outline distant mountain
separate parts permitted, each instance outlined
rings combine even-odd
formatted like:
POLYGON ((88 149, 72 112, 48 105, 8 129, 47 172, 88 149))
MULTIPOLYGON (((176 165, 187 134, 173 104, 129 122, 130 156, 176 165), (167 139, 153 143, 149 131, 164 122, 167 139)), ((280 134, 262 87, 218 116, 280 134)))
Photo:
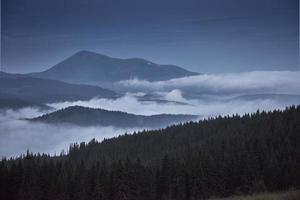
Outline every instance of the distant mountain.
POLYGON ((95 86, 72 84, 54 80, 46 80, 38 78, 34 78, 22 75, 17 75, 0 72, 0 98, 11 99, 19 99, 35 103, 47 103, 61 101, 87 100, 97 96, 103 98, 114 98, 118 96, 115 92, 95 86))
POLYGON ((32 107, 40 109, 45 110, 51 109, 51 107, 46 105, 37 103, 33 103, 28 101, 23 100, 14 98, 0 98, 0 110, 5 109, 19 109, 27 107, 32 107))
POLYGON ((152 81, 164 80, 194 75, 198 75, 198 73, 188 71, 180 67, 173 65, 161 65, 142 59, 137 58, 125 59, 114 58, 99 54, 87 51, 81 51, 77 53, 47 70, 42 72, 29 74, 32 76, 41 78, 58 80, 75 83, 109 83, 136 78, 152 81))
POLYGON ((164 114, 148 116, 130 114, 128 113, 117 111, 109 111, 101 109, 96 109, 78 106, 73 106, 54 112, 53 112, 30 120, 40 122, 62 124, 60 123, 69 124, 75 124, 81 126, 112 126, 125 128, 134 127, 143 127, 156 128, 163 127, 169 125, 187 121, 196 120, 199 116, 191 115, 176 115, 164 114))

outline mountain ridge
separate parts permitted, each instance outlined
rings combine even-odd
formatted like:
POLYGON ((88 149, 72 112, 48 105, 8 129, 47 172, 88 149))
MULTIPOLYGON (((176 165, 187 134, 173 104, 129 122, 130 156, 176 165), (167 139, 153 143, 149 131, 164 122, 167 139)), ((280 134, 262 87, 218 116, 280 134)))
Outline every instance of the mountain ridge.
POLYGON ((71 106, 66 108, 34 118, 28 120, 35 122, 41 122, 59 124, 73 124, 81 126, 110 126, 126 128, 142 127, 149 128, 153 127, 155 128, 159 128, 173 124, 183 122, 195 120, 200 116, 192 115, 179 115, 163 114, 146 116, 144 115, 137 115, 125 112, 120 111, 116 111, 106 110, 98 108, 92 108, 80 106, 71 106))
POLYGON ((160 65, 144 59, 138 58, 129 58, 127 59, 115 58, 89 51, 84 50, 76 53, 55 65, 47 70, 28 74, 33 77, 57 80, 74 83, 94 83, 92 82, 101 83, 114 82, 136 78, 153 81, 165 80, 187 76, 198 75, 198 73, 189 71, 176 65, 160 65))
POLYGON ((36 108, 40 110, 48 110, 52 109, 51 107, 44 104, 29 102, 31 101, 26 101, 21 99, 15 98, 9 98, 1 97, 0 100, 0 111, 3 110, 10 109, 15 110, 25 108, 27 107, 36 108))
POLYGON ((81 84, 76 84, 66 83, 62 81, 54 80, 50 80, 32 77, 24 75, 12 74, 1 72, 0 75, 0 97, 14 99, 19 99, 32 102, 33 103, 48 103, 60 101, 88 100, 97 96, 101 98, 115 98, 119 95, 113 91, 96 86, 93 86, 81 84))

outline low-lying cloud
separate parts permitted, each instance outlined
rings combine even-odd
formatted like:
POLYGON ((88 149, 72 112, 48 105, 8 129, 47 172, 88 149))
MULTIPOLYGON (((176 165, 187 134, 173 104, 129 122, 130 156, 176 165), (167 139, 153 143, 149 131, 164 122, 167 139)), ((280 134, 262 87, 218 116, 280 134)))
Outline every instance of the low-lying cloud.
POLYGON ((119 129, 112 127, 82 127, 70 125, 54 125, 39 123, 35 123, 24 120, 19 120, 22 118, 35 117, 44 114, 37 110, 31 108, 27 108, 16 111, 10 110, 0 112, 0 157, 10 157, 19 156, 29 150, 33 152, 48 153, 52 155, 56 153, 59 154, 62 150, 66 151, 71 143, 80 142, 87 142, 94 138, 100 141, 105 138, 109 138, 123 134, 126 132, 130 133, 134 131, 134 129, 119 129))
MULTIPOLYGON (((121 111, 135 114, 146 115, 152 115, 165 113, 170 114, 189 114, 198 115, 204 117, 210 117, 219 115, 223 115, 242 114, 247 113, 254 112, 258 110, 264 110, 283 109, 287 106, 292 105, 292 103, 281 101, 274 99, 265 99, 245 100, 241 99, 225 100, 204 100, 192 99, 190 100, 184 99, 185 103, 169 102, 164 102, 164 103, 153 101, 139 101, 139 98, 133 94, 128 93, 124 96, 120 98, 114 100, 110 99, 99 99, 95 98, 88 101, 65 102, 49 104, 49 106, 53 107, 57 109, 61 109, 70 106, 78 105, 86 107, 106 109, 107 110, 121 111)), ((300 104, 300 97, 299 102, 300 104)))
POLYGON ((217 74, 202 74, 202 75, 173 79, 166 81, 160 81, 152 82, 136 79, 127 80, 118 82, 117 85, 124 90, 147 91, 170 91, 175 89, 179 89, 182 91, 190 91, 205 94, 218 94, 243 93, 241 94, 267 93, 300 94, 300 71, 254 71, 252 72, 217 74))
MULTIPOLYGON (((221 115, 226 115, 250 113, 258 110, 267 110, 282 109, 293 104, 300 104, 300 72, 280 71, 282 72, 250 72, 234 74, 204 75, 175 79, 167 81, 150 82, 136 79, 124 81, 117 83, 119 87, 132 92, 116 99, 110 99, 96 98, 86 101, 60 102, 48 104, 56 110, 76 105, 94 108, 100 108, 108 110, 122 111, 135 114, 146 115, 150 115, 166 113, 171 114, 189 114, 198 115, 203 118, 221 115), (277 96, 267 95, 270 94, 280 94, 277 96), (268 94, 264 96, 260 96, 260 94, 268 94), (281 94, 293 94, 291 95, 283 95, 281 94), (259 95, 249 96, 253 94, 259 95)), ((53 125, 27 121, 19 119, 36 117, 50 111, 42 111, 31 108, 26 108, 18 110, 12 110, 0 111, 0 156, 17 156, 24 152, 28 149, 33 152, 58 153, 62 150, 66 150, 70 144, 76 142, 89 141, 94 138, 101 141, 105 138, 113 137, 127 132, 131 133, 137 129, 120 129, 112 127, 83 127, 68 125, 53 125)))
MULTIPOLYGON (((66 150, 71 143, 84 141, 87 142, 94 138, 101 141, 105 138, 109 138, 127 133, 131 133, 139 129, 123 129, 111 127, 100 127, 96 126, 90 127, 81 127, 73 125, 57 125, 34 122, 30 122, 25 120, 20 120, 20 118, 36 117, 45 114, 35 109, 27 108, 22 110, 14 111, 10 110, 5 112, 0 113, 0 156, 17 156, 23 153, 28 149, 33 152, 51 153, 49 154, 60 153, 61 150, 66 150)), ((107 99, 94 99, 87 101, 66 102, 51 104, 54 108, 58 109, 74 105, 78 105, 95 108, 101 108, 111 110, 119 110, 131 113, 147 115, 166 113, 175 114, 192 114, 199 115, 205 118, 210 116, 240 114, 254 112, 258 109, 263 110, 284 109, 288 104, 284 102, 279 102, 271 99, 248 101, 241 100, 227 101, 217 101, 213 102, 193 100, 186 100, 188 104, 168 103, 160 103, 148 101, 139 101, 135 95, 128 94, 123 97, 115 100, 107 99)))

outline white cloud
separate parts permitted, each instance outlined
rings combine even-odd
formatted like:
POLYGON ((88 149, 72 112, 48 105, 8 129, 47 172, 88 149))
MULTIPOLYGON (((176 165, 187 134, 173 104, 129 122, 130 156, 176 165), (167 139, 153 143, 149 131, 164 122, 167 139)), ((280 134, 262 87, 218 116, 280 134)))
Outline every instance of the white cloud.
MULTIPOLYGON (((14 156, 18 156, 26 152, 27 149, 33 152, 48 153, 52 154, 56 153, 59 154, 63 150, 67 150, 70 144, 76 142, 89 141, 94 138, 101 141, 105 138, 109 138, 123 134, 126 132, 131 133, 136 129, 119 129, 112 127, 83 127, 67 125, 54 125, 39 123, 35 123, 24 120, 19 120, 19 118, 24 118, 29 116, 34 117, 29 113, 25 113, 24 109, 22 112, 18 111, 9 111, 5 113, 0 113, 0 157, 5 156, 9 157, 14 156)), ((36 112, 36 116, 42 114, 36 112)), ((29 108, 25 110, 34 110, 29 108)))
MULTIPOLYGON (((161 103, 153 101, 139 101, 137 97, 133 94, 128 93, 128 94, 120 98, 114 100, 110 99, 93 99, 89 101, 85 101, 65 102, 49 104, 51 106, 57 109, 65 108, 65 107, 77 105, 94 108, 103 108, 101 109, 120 111, 137 114, 144 115, 150 115, 166 113, 171 114, 189 114, 200 115, 204 117, 208 117, 212 116, 221 115, 235 114, 237 113, 241 114, 249 112, 254 112, 258 109, 263 110, 281 109, 289 105, 289 102, 284 102, 273 99, 240 100, 217 100, 213 101, 209 100, 201 100, 195 99, 189 100, 185 100, 185 104, 180 104, 172 102, 166 103, 161 103)), ((170 95, 166 92, 166 96, 170 95)))
MULTIPOLYGON (((53 125, 19 120, 20 118, 35 117, 44 114, 34 109, 27 108, 19 111, 8 111, 0 113, 0 156, 16 156, 26 152, 27 149, 33 152, 58 153, 63 149, 67 149, 70 144, 76 142, 89 141, 94 138, 100 141, 106 138, 110 138, 122 134, 126 132, 131 133, 137 129, 120 129, 112 127, 86 127, 59 125, 53 125)), ((181 114, 183 113, 200 115, 204 117, 220 115, 229 115, 238 113, 240 114, 254 112, 258 109, 263 110, 284 109, 288 104, 284 102, 278 102, 272 99, 248 101, 241 100, 227 101, 209 101, 189 100, 187 104, 180 104, 172 103, 162 104, 154 102, 139 102, 134 94, 129 94, 121 98, 115 100, 103 99, 93 99, 89 101, 65 102, 50 105, 57 108, 57 109, 74 105, 79 105, 96 108, 102 108, 110 110, 118 110, 138 114, 158 114, 162 113, 181 114)))
POLYGON ((165 95, 165 100, 171 101, 182 102, 186 102, 186 99, 183 97, 182 92, 182 91, 178 89, 175 89, 171 91, 165 95))
MULTIPOLYGON (((293 103, 275 98, 245 98, 229 99, 240 94, 273 93, 300 94, 300 72, 294 72, 283 71, 279 72, 249 72, 234 74, 204 75, 183 78, 166 81, 151 82, 134 79, 117 83, 121 86, 131 90, 134 88, 144 93, 128 93, 122 97, 115 99, 99 99, 95 98, 88 101, 60 102, 49 104, 52 108, 59 109, 75 105, 111 110, 115 110, 144 115, 149 115, 165 113, 174 114, 193 114, 205 117, 220 115, 242 114, 256 111, 257 109, 264 110, 282 109, 293 103), (139 98, 146 94, 147 89, 164 100, 184 102, 186 104, 179 104, 174 102, 164 103, 153 101, 139 101, 139 98), (198 96, 191 98, 183 98, 187 93, 193 94, 197 93, 206 98, 198 98, 198 96)), ((18 111, 8 110, 0 113, 0 156, 15 156, 25 152, 28 149, 34 152, 58 153, 63 149, 68 148, 69 144, 75 142, 88 141, 94 138, 100 140, 133 131, 133 129, 117 129, 113 127, 86 127, 54 125, 30 122, 18 119, 35 117, 46 113, 29 107, 18 111)), ((297 99, 293 102, 300 103, 297 99)))
POLYGON ((175 89, 179 89, 183 91, 191 91, 204 94, 241 93, 285 93, 300 94, 300 71, 254 71, 252 72, 217 74, 206 74, 181 78, 173 79, 166 81, 161 81, 151 82, 143 80, 134 79, 130 80, 121 81, 117 83, 118 86, 128 90, 128 89, 158 91, 170 91, 175 89))

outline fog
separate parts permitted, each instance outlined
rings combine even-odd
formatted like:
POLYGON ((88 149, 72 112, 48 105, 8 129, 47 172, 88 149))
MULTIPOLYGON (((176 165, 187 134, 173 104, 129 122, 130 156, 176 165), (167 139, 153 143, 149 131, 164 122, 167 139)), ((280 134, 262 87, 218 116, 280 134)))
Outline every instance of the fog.
POLYGON ((136 79, 126 80, 118 82, 117 85, 125 90, 146 91, 170 91, 175 89, 179 89, 183 91, 191 91, 195 93, 216 94, 245 93, 267 93, 300 94, 300 71, 254 71, 252 72, 217 74, 204 74, 195 76, 173 79, 166 81, 160 81, 152 82, 136 79))
POLYGON ((94 138, 100 141, 106 138, 110 138, 122 134, 126 132, 131 133, 136 129, 119 129, 112 127, 83 127, 67 125, 54 125, 39 123, 33 123, 20 118, 35 117, 45 113, 33 108, 27 108, 16 111, 10 110, 0 112, 0 156, 13 157, 25 153, 27 149, 35 153, 48 153, 52 155, 59 154, 62 150, 66 151, 71 143, 78 142, 89 141, 94 138))
POLYGON ((88 107, 108 109, 109 110, 118 110, 136 114, 148 115, 165 113, 176 114, 193 114, 200 115, 204 117, 218 115, 224 115, 237 113, 242 114, 248 112, 254 112, 258 109, 265 110, 280 109, 292 104, 300 103, 300 72, 296 71, 253 71, 253 72, 218 74, 206 74, 163 81, 151 82, 137 79, 127 80, 116 83, 120 88, 133 93, 127 93, 122 97, 114 100, 94 98, 88 101, 64 102, 49 104, 49 106, 59 109, 72 105, 80 105, 88 107), (163 103, 149 98, 143 101, 138 100, 146 94, 151 97, 155 97, 154 99, 170 101, 163 103), (257 94, 259 95, 253 98, 239 98, 245 95, 253 95, 257 94), (278 99, 273 96, 259 96, 262 94, 278 94, 278 99), (291 99, 283 94, 291 94, 295 97, 291 99))
MULTIPOLYGON (((11 110, 0 113, 0 148, 1 156, 17 156, 29 149, 30 151, 48 153, 52 154, 61 152, 62 149, 66 150, 71 143, 85 141, 87 142, 94 138, 100 141, 105 138, 109 138, 126 133, 131 133, 138 129, 122 129, 111 127, 83 127, 68 125, 53 125, 27 121, 21 119, 39 116, 45 113, 33 108, 27 108, 15 111, 11 110)), ((123 97, 115 100, 103 99, 93 99, 89 101, 65 102, 50 105, 58 109, 74 105, 79 105, 96 108, 102 108, 110 110, 119 110, 132 113, 148 115, 166 113, 178 114, 180 113, 201 115, 203 117, 222 115, 229 115, 237 113, 241 114, 250 112, 254 112, 258 109, 264 110, 283 109, 287 104, 283 102, 279 102, 274 100, 236 101, 219 101, 211 102, 195 100, 185 100, 187 104, 147 102, 139 101, 136 95, 132 94, 128 94, 123 97)))
POLYGON ((91 100, 87 101, 64 102, 58 103, 48 104, 57 109, 61 109, 70 106, 77 105, 94 108, 100 108, 108 110, 121 111, 137 114, 145 115, 149 115, 165 113, 172 114, 189 114, 200 115, 203 117, 207 117, 219 115, 223 115, 240 114, 257 111, 259 109, 264 110, 282 109, 291 104, 284 102, 268 99, 260 99, 248 101, 244 100, 240 100, 224 101, 220 100, 216 101, 198 100, 194 99, 190 100, 184 99, 185 104, 179 104, 175 102, 163 103, 158 103, 154 101, 139 101, 137 96, 129 93, 122 97, 114 100, 108 99, 99 99, 95 98, 91 100))
MULTIPOLYGON (((108 110, 122 111, 135 114, 145 115, 149 115, 165 113, 172 114, 191 114, 198 115, 204 118, 220 115, 226 115, 250 113, 258 110, 266 110, 283 109, 287 106, 300 103, 300 72, 248 72, 236 74, 202 75, 192 77, 188 77, 166 81, 150 82, 136 79, 124 81, 117 83, 120 87, 126 88, 126 91, 131 91, 119 98, 113 99, 94 98, 87 101, 59 102, 47 104, 56 110, 70 106, 77 105, 94 108, 100 108, 108 110), (276 98, 273 96, 256 96, 253 98, 240 98, 240 95, 263 94, 271 94, 294 94, 293 98, 283 95, 284 98, 276 98), (143 98, 150 95, 151 98, 143 98)), ((0 112, 0 156, 16 156, 26 152, 27 149, 34 152, 48 153, 52 154, 61 152, 62 149, 67 150, 70 144, 76 142, 89 141, 94 138, 100 141, 105 138, 109 138, 126 133, 131 133, 138 129, 123 129, 112 127, 83 127, 68 125, 53 125, 27 121, 21 119, 37 117, 48 112, 32 108, 25 108, 18 110, 6 110, 0 112)))

